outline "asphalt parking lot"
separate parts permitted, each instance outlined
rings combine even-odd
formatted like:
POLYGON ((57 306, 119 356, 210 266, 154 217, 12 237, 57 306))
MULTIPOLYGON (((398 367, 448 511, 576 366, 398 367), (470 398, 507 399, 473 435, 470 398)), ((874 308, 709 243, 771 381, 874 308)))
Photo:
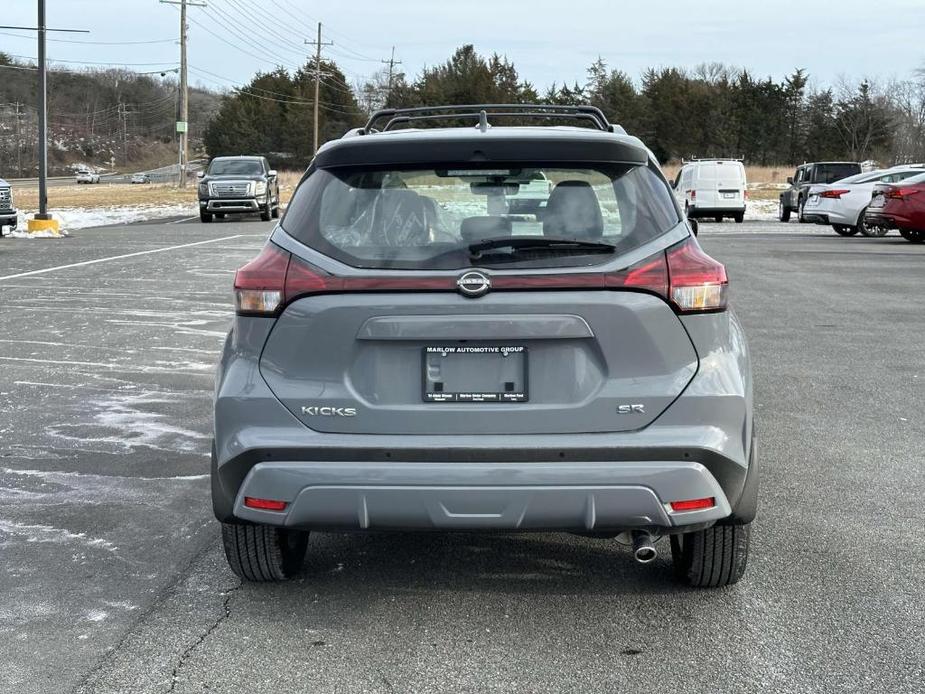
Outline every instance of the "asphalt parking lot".
POLYGON ((762 478, 761 506, 744 583, 714 592, 681 588, 671 580, 666 544, 654 565, 637 565, 617 543, 565 535, 313 535, 302 578, 285 585, 241 585, 225 566, 207 494, 212 369, 232 312, 229 291, 233 270, 257 252, 271 225, 249 222, 138 225, 85 230, 64 241, 0 239, 0 663, 0 691, 13 693, 242 692, 922 692, 925 680, 924 437, 925 325, 920 298, 925 277, 925 249, 898 238, 842 238, 811 227, 762 222, 700 226, 702 246, 728 266, 734 306, 746 327, 754 359, 762 478))

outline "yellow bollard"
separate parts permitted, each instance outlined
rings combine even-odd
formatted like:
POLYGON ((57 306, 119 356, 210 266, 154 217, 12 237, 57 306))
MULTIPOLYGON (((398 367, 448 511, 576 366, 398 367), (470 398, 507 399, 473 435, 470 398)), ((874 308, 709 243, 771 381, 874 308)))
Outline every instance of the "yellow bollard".
POLYGON ((27 219, 27 229, 30 234, 41 235, 44 237, 63 238, 60 232, 60 224, 58 220, 52 219, 45 220, 35 219, 27 219))

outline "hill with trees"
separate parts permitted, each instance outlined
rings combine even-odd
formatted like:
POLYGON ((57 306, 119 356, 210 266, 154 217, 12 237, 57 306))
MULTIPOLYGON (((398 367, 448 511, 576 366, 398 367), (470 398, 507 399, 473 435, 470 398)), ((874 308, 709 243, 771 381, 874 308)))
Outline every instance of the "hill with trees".
MULTIPOLYGON (((886 83, 842 80, 832 86, 815 86, 802 68, 780 80, 756 76, 747 69, 713 63, 686 69, 675 67, 651 68, 636 78, 598 58, 588 67, 586 74, 568 84, 535 85, 521 78, 513 62, 501 55, 481 56, 472 45, 463 45, 441 64, 424 68, 415 77, 383 69, 360 83, 350 84, 335 61, 322 60, 319 108, 321 142, 361 124, 375 108, 468 103, 517 103, 592 104, 646 142, 663 162, 688 157, 736 156, 756 165, 784 165, 822 159, 876 160, 884 164, 925 161, 925 73, 919 71, 905 80, 886 83)), ((176 82, 122 70, 52 71, 49 77, 50 155, 54 171, 76 161, 111 168, 141 168, 140 162, 161 166, 175 161, 176 82)), ((313 154, 314 64, 311 60, 299 70, 259 73, 246 85, 220 94, 195 88, 191 94, 191 144, 210 156, 244 153, 267 155, 278 168, 304 169, 313 154)), ((35 116, 34 71, 0 53, 0 171, 30 175, 34 169, 35 116)))
MULTIPOLYGON (((64 174, 77 165, 87 164, 99 169, 129 171, 166 165, 176 161, 177 139, 174 131, 178 105, 178 87, 176 82, 158 75, 145 75, 121 69, 71 71, 52 66, 48 74, 49 166, 52 174, 64 174)), ((0 174, 11 177, 36 176, 37 162, 36 146, 38 127, 35 67, 0 53, 0 174)), ((220 95, 203 89, 192 89, 190 95, 191 148, 202 153, 202 134, 219 107, 220 95)))

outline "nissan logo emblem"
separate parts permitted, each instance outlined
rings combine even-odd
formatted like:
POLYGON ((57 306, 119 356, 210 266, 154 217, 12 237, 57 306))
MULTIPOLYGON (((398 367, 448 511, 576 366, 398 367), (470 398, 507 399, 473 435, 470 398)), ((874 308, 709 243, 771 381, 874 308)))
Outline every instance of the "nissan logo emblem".
POLYGON ((472 298, 483 296, 491 289, 491 281, 489 277, 482 273, 477 271, 471 271, 465 273, 458 278, 457 282, 457 286, 460 292, 465 296, 472 298))

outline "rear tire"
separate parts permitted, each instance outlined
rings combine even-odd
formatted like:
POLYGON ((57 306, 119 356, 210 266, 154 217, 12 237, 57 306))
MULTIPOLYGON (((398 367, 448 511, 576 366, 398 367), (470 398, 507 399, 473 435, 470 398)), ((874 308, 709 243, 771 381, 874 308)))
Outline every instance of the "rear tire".
POLYGON ((804 217, 805 202, 801 197, 798 201, 798 222, 802 224, 807 222, 804 217))
POLYGON ((268 194, 266 205, 265 207, 261 209, 260 216, 261 221, 267 222, 271 220, 272 214, 272 202, 270 197, 268 194))
POLYGON ((714 219, 715 223, 722 223, 723 219, 723 216, 719 215, 715 216, 714 215, 714 219))
POLYGON ((856 235, 859 231, 857 227, 850 226, 844 225, 832 225, 835 232, 842 236, 851 236, 856 235))
POLYGON ((211 223, 213 219, 213 214, 205 212, 200 212, 200 219, 202 223, 211 223))
POLYGON ((309 533, 305 531, 297 531, 262 525, 243 525, 222 523, 222 538, 226 558, 232 571, 243 580, 254 582, 266 582, 287 580, 297 574, 301 568, 307 548, 309 533))
POLYGON ((789 207, 785 206, 782 199, 779 202, 778 217, 780 222, 785 223, 789 222, 791 212, 789 207))
POLYGON ((740 224, 744 222, 744 212, 740 213, 735 213, 734 218, 735 223, 740 224))
POLYGON ((921 230, 904 229, 900 229, 901 236, 911 243, 921 243, 925 242, 925 231, 921 230))
POLYGON ((275 207, 274 206, 272 212, 271 217, 274 219, 278 219, 280 216, 279 202, 277 200, 277 203, 275 207))
POLYGON ((750 534, 750 523, 741 525, 716 525, 706 529, 683 534, 670 536, 673 564, 676 577, 694 587, 721 587, 734 584, 744 576, 747 563, 750 534))
POLYGON ((857 224, 857 228, 862 235, 866 237, 882 237, 888 233, 889 229, 885 227, 873 226, 868 226, 865 221, 865 216, 867 209, 866 206, 860 213, 857 224))

